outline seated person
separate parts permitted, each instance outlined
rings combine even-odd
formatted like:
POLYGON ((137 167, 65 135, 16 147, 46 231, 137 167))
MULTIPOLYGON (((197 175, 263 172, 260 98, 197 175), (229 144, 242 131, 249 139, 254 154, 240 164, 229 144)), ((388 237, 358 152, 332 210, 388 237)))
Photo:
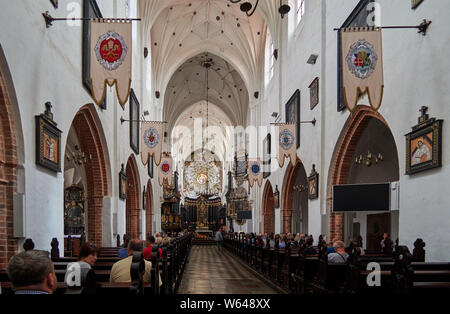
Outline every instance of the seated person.
MULTIPOLYGON (((67 270, 68 270, 76 263, 80 266, 81 269, 85 269, 90 270, 97 260, 98 256, 98 250, 95 245, 96 244, 90 243, 84 243, 81 247, 79 252, 79 256, 77 262, 71 263, 70 262, 67 266, 67 270)), ((67 271, 65 277, 65 282, 67 282, 67 277, 69 273, 67 271)))
POLYGON ((349 257, 349 256, 345 251, 345 245, 343 241, 336 241, 333 246, 334 246, 335 253, 332 253, 328 254, 328 264, 346 264, 349 257))
POLYGON ((49 253, 45 251, 35 250, 27 250, 29 251, 22 252, 12 257, 9 262, 7 268, 8 276, 12 284, 12 287, 16 294, 51 294, 57 289, 57 279, 52 261, 49 257, 49 253))
POLYGON ((306 254, 313 255, 317 254, 317 252, 315 248, 314 250, 313 243, 314 241, 312 236, 308 236, 306 239, 306 243, 305 252, 306 254))
MULTIPOLYGON (((129 242, 128 249, 128 257, 115 263, 111 269, 110 278, 110 283, 131 283, 131 276, 130 271, 134 253, 141 252, 143 251, 143 244, 141 240, 137 239, 134 239, 129 242)), ((143 277, 144 283, 151 283, 151 274, 152 264, 150 261, 144 260, 145 266, 145 272, 143 277)), ((162 285, 161 277, 159 278, 160 286, 162 285)))
MULTIPOLYGON (((143 254, 144 258, 147 259, 151 258, 152 251, 153 247, 155 244, 155 237, 151 235, 147 238, 147 246, 144 251, 143 254)), ((158 248, 159 254, 159 258, 162 258, 162 249, 160 248, 158 248)), ((156 250, 156 247, 155 248, 156 250)))
POLYGON ((120 249, 118 253, 118 257, 120 258, 124 258, 128 257, 128 248, 127 250, 129 243, 129 238, 128 236, 124 236, 124 241, 123 248, 120 249))

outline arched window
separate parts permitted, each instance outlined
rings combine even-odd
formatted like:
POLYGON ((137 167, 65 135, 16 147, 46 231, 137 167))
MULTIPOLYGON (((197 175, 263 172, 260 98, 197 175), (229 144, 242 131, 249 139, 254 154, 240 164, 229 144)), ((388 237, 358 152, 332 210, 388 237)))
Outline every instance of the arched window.
POLYGON ((296 10, 297 24, 299 24, 305 12, 305 4, 306 0, 296 0, 296 10))
POLYGON ((265 54, 265 86, 267 86, 272 78, 274 74, 274 63, 275 59, 274 54, 274 47, 272 37, 270 33, 269 29, 267 29, 266 41, 265 54))

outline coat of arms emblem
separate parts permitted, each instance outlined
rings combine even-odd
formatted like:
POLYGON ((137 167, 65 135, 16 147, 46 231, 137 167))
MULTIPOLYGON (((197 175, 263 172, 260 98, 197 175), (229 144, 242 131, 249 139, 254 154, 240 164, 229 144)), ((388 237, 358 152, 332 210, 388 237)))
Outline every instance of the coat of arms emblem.
POLYGON ((346 58, 347 64, 350 70, 357 78, 364 79, 368 78, 373 72, 376 66, 378 59, 373 46, 368 42, 364 40, 359 40, 351 46, 346 58))
POLYGON ((154 128, 149 128, 144 134, 144 141, 146 145, 150 148, 153 148, 158 145, 160 138, 159 140, 159 135, 157 130, 154 128))
POLYGON ((294 137, 291 131, 287 129, 284 129, 280 134, 279 138, 280 146, 285 150, 289 150, 292 146, 294 142, 294 137))
POLYGON ((115 70, 121 65, 127 55, 128 49, 122 36, 115 32, 109 31, 101 36, 100 36, 95 47, 95 52, 99 63, 103 65, 106 69, 110 71, 115 70))

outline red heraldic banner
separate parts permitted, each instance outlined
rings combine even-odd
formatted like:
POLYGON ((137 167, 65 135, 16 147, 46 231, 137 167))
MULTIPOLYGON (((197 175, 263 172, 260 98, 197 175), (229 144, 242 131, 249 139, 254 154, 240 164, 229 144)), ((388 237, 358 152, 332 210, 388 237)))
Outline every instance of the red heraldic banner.
POLYGON ((90 76, 92 92, 92 96, 96 104, 100 106, 103 102, 106 94, 106 85, 112 86, 116 84, 116 91, 119 102, 123 109, 129 97, 131 84, 132 60, 132 24, 130 20, 113 20, 109 22, 102 19, 91 21, 90 72, 90 76))
POLYGON ((156 166, 160 166, 162 151, 163 129, 163 122, 141 122, 141 160, 144 165, 147 165, 149 158, 153 155, 156 166))
POLYGON ((371 107, 377 111, 381 105, 384 91, 383 65, 382 48, 382 33, 381 29, 375 28, 346 28, 341 31, 342 36, 343 92, 347 108, 352 112, 356 109, 357 104, 359 97, 367 93, 371 107))
POLYGON ((173 162, 172 157, 163 157, 159 166, 159 174, 158 178, 160 186, 161 186, 165 183, 170 186, 172 185, 173 177, 173 162))
POLYGON ((253 186, 255 181, 258 182, 258 186, 261 187, 263 182, 263 180, 262 163, 260 159, 252 159, 254 160, 249 160, 248 165, 248 179, 250 187, 251 189, 253 186))

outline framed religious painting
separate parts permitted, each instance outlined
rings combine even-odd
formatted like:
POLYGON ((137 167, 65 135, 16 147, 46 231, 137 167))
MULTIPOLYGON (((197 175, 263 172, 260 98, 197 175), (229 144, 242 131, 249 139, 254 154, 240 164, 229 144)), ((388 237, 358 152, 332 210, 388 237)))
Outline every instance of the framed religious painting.
POLYGON ((271 135, 269 132, 263 141, 263 177, 264 179, 268 178, 271 174, 271 135))
POLYGON ((317 76, 310 85, 309 87, 310 91, 310 109, 312 110, 316 107, 319 102, 319 79, 317 76))
POLYGON ((411 8, 414 10, 422 4, 423 0, 411 0, 411 8))
POLYGON ((280 207, 279 196, 279 192, 277 184, 276 187, 275 191, 273 195, 274 203, 274 207, 275 209, 279 209, 280 207))
MULTIPOLYGON (((83 24, 82 33, 82 84, 91 96, 92 93, 91 87, 90 72, 90 46, 91 22, 88 20, 84 20, 82 26, 83 24)), ((96 0, 83 0, 83 18, 101 18, 103 17, 96 0)), ((106 94, 104 101, 101 105, 100 108, 104 110, 108 107, 106 106, 107 100, 107 96, 106 94)), ((56 0, 50 0, 53 1, 58 1, 56 0)))
POLYGON ((58 7, 58 0, 50 0, 50 1, 53 5, 56 10, 58 7))
POLYGON ((143 210, 146 210, 147 206, 147 195, 146 188, 145 185, 142 193, 142 202, 143 210))
POLYGON ((308 198, 312 200, 313 199, 317 199, 319 194, 318 195, 319 179, 319 174, 316 172, 315 165, 313 165, 311 173, 309 177, 308 178, 308 198))
POLYGON ((148 162, 147 165, 148 176, 151 178, 153 178, 154 174, 154 155, 150 155, 152 156, 150 157, 148 162))
POLYGON ((127 189, 128 185, 127 178, 126 174, 124 170, 124 164, 121 165, 121 170, 119 174, 119 198, 123 200, 125 200, 127 197, 127 189))
POLYGON ((139 155, 139 143, 140 143, 139 139, 140 129, 140 105, 133 89, 131 89, 129 102, 130 106, 129 105, 130 115, 130 146, 135 153, 139 155))
POLYGON ((296 124, 296 134, 297 142, 296 147, 299 148, 300 146, 300 91, 297 89, 288 101, 285 106, 286 118, 286 123, 291 124, 296 124))
POLYGON ((442 167, 442 128, 443 120, 438 120, 435 118, 429 118, 429 115, 425 112, 429 109, 426 107, 421 107, 422 115, 419 119, 419 123, 412 128, 412 132, 406 134, 406 174, 409 175, 435 168, 442 167))
POLYGON ((45 113, 35 117, 36 127, 36 163, 39 165, 55 172, 61 172, 61 135, 62 131, 57 128, 57 123, 53 119, 53 114, 51 111, 51 103, 47 101, 45 113))

